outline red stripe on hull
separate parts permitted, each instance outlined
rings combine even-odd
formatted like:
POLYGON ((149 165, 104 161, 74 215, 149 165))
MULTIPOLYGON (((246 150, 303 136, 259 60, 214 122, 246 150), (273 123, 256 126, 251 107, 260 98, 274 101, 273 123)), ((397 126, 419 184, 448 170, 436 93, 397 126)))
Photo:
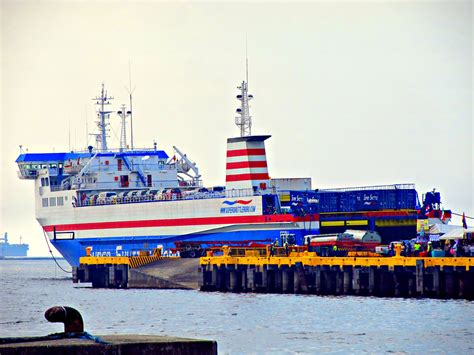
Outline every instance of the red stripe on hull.
POLYGON ((267 162, 265 161, 245 161, 241 162, 230 162, 226 164, 226 169, 232 169, 251 168, 266 168, 267 166, 267 162))
POLYGON ((254 156, 265 155, 265 149, 255 148, 253 149, 248 149, 228 150, 227 153, 227 157, 247 156, 254 156))
POLYGON ((402 217, 406 216, 411 217, 417 217, 417 211, 413 210, 382 210, 380 211, 371 211, 349 212, 323 212, 320 214, 324 217, 336 217, 342 215, 349 220, 354 217, 364 217, 368 218, 379 217, 402 217))
POLYGON ((268 215, 246 216, 235 216, 213 217, 172 219, 152 220, 125 221, 105 222, 98 222, 86 223, 54 225, 43 226, 44 231, 49 232, 53 232, 55 226, 57 231, 68 231, 87 230, 104 229, 127 228, 160 227, 168 227, 200 225, 227 224, 269 223, 278 223, 302 221, 318 221, 320 217, 316 215, 304 217, 295 217, 291 215, 282 214, 284 215, 268 215))
POLYGON ((266 180, 270 179, 268 173, 256 173, 252 174, 245 174, 227 175, 226 178, 226 182, 240 181, 255 180, 266 180))

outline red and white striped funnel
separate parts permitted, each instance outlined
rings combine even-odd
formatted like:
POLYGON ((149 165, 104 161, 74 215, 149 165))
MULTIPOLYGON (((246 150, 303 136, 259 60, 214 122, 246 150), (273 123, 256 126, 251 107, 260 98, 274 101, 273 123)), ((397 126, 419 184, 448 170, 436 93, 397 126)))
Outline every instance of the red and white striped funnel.
POLYGON ((226 176, 226 187, 227 191, 234 189, 260 189, 264 190, 270 187, 270 179, 268 171, 264 141, 272 136, 267 135, 263 136, 248 136, 233 138, 228 138, 227 143, 226 176))

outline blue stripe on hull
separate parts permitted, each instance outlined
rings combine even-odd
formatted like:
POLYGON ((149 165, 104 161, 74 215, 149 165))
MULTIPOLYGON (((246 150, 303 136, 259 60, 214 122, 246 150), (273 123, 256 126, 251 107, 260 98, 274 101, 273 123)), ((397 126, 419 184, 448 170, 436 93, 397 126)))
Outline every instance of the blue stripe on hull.
MULTIPOLYGON (((151 250, 161 244, 165 250, 175 247, 174 241, 189 241, 196 242, 203 241, 222 242, 227 241, 231 242, 246 241, 266 243, 271 243, 280 237, 280 232, 288 232, 295 235, 296 243, 302 245, 304 235, 317 233, 317 230, 306 231, 299 229, 283 229, 281 230, 243 231, 220 233, 198 234, 179 236, 155 236, 96 238, 61 240, 50 240, 56 248, 72 266, 79 266, 79 258, 85 255, 85 247, 92 247, 92 255, 115 256, 121 255, 126 256, 137 254, 141 250, 151 250)), ((208 246, 204 243, 201 245, 205 248, 208 246)))

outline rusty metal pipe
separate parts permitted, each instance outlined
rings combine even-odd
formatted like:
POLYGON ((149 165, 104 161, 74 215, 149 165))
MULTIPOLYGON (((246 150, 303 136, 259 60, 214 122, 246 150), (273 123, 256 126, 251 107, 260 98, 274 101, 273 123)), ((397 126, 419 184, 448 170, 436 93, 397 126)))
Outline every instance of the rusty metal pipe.
POLYGON ((70 307, 64 306, 56 306, 48 309, 45 313, 45 318, 50 322, 60 322, 64 323, 64 333, 79 333, 84 332, 84 326, 82 317, 80 313, 75 309, 70 307))

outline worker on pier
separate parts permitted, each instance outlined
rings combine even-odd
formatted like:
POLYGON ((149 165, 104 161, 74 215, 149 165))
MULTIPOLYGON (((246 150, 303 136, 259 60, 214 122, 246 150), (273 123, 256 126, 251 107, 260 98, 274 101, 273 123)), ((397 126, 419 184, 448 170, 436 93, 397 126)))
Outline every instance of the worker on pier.
POLYGON ((270 257, 273 257, 274 255, 274 244, 271 244, 270 247, 270 257))
POLYGON ((463 247, 463 252, 464 256, 468 257, 471 256, 470 249, 470 247, 468 243, 466 242, 463 247))
POLYGON ((389 256, 395 256, 395 245, 392 241, 392 243, 390 243, 389 254, 389 256))
POLYGON ((447 257, 453 256, 452 255, 452 251, 453 253, 452 249, 451 244, 449 240, 446 240, 445 242, 444 249, 446 258, 447 257))
POLYGON ((433 242, 429 241, 427 247, 427 252, 429 257, 433 256, 431 255, 432 249, 432 243, 433 242))
POLYGON ((289 246, 287 241, 286 240, 284 244, 286 256, 288 257, 289 255, 289 246))
POLYGON ((338 250, 337 245, 334 245, 332 249, 333 255, 333 256, 337 256, 337 252, 338 250))
POLYGON ((407 242, 406 245, 406 255, 407 257, 409 256, 413 256, 411 255, 412 253, 412 246, 410 242, 407 242))
POLYGON ((417 242, 414 245, 414 256, 418 257, 419 255, 420 250, 421 248, 421 244, 417 242))
POLYGON ((452 253, 453 257, 457 257, 461 256, 462 252, 460 246, 459 240, 456 240, 453 246, 452 247, 453 252, 452 253))

